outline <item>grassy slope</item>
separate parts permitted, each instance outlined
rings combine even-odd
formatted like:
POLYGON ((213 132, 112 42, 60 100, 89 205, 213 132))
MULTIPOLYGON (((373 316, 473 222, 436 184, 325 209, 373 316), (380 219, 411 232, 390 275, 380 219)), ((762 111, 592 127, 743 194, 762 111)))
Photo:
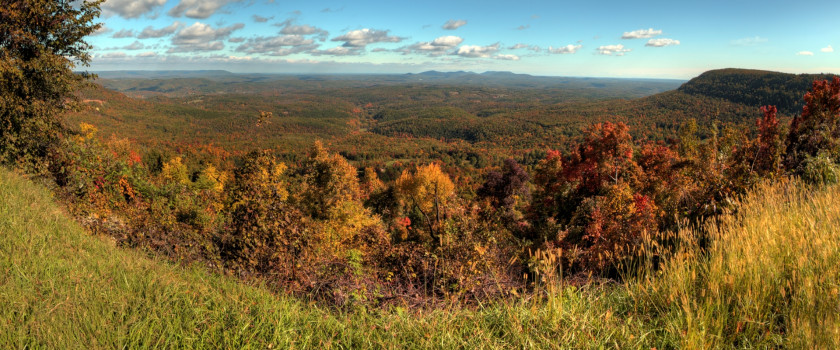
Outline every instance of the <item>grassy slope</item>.
POLYGON ((514 305, 500 304, 473 311, 463 309, 415 313, 398 310, 379 312, 354 311, 332 312, 288 298, 274 296, 266 291, 243 285, 232 279, 212 275, 196 269, 185 269, 150 259, 140 253, 116 248, 106 240, 87 235, 54 204, 47 190, 0 168, 0 348, 19 348, 27 345, 38 348, 124 348, 167 347, 240 348, 248 345, 254 348, 280 347, 322 348, 326 345, 345 347, 398 347, 403 344, 418 348, 499 348, 504 347, 594 345, 593 338, 603 345, 638 344, 640 331, 638 322, 625 325, 616 317, 602 317, 606 310, 591 306, 615 304, 623 295, 572 291, 559 295, 549 308, 525 301, 514 305))
POLYGON ((415 348, 596 348, 600 346, 622 348, 701 348, 778 346, 816 348, 836 348, 840 333, 838 285, 840 274, 840 186, 814 191, 786 185, 765 186, 742 205, 741 215, 725 218, 715 228, 708 255, 690 246, 669 263, 661 274, 627 284, 584 288, 558 287, 547 300, 502 302, 477 308, 411 312, 400 310, 331 312, 290 298, 274 296, 264 290, 195 269, 186 269, 151 259, 138 252, 117 249, 105 239, 88 236, 54 204, 47 190, 0 168, 0 348, 145 348, 149 347, 236 348, 410 347, 415 348))

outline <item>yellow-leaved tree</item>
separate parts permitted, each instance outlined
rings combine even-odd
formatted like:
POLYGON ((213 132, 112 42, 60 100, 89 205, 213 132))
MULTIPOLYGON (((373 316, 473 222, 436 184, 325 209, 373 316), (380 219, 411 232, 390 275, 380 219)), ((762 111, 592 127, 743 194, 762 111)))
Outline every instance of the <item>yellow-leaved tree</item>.
POLYGON ((301 189, 296 196, 296 202, 317 226, 316 230, 319 254, 343 259, 352 248, 364 252, 368 250, 370 237, 364 237, 375 232, 381 232, 381 220, 362 204, 363 193, 357 175, 357 169, 338 154, 328 152, 321 142, 316 142, 309 153, 309 157, 303 164, 299 172, 302 178, 301 189))
POLYGON ((447 174, 443 172, 438 164, 434 163, 417 167, 412 173, 405 169, 395 183, 397 197, 406 211, 422 221, 422 225, 428 229, 432 244, 439 244, 441 225, 447 214, 447 208, 454 201, 455 187, 447 174))

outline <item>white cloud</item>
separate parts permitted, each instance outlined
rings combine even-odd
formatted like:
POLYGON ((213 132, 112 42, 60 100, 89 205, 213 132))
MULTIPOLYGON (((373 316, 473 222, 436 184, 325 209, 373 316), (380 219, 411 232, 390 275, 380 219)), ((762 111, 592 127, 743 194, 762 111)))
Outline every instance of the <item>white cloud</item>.
POLYGON ((281 34, 294 35, 310 35, 317 34, 320 41, 324 41, 328 35, 327 31, 317 27, 308 25, 296 25, 288 24, 281 29, 281 34))
POLYGON ((174 17, 187 16, 185 17, 204 19, 211 16, 222 7, 230 3, 242 1, 240 0, 182 0, 168 12, 169 15, 174 17))
POLYGON ((265 54, 273 56, 284 56, 307 51, 314 50, 318 46, 313 40, 300 35, 282 35, 274 37, 260 37, 248 39, 247 41, 236 48, 236 52, 244 52, 250 54, 265 54))
POLYGON ((389 30, 376 30, 365 28, 363 29, 350 31, 343 35, 331 39, 331 41, 344 41, 343 47, 352 47, 363 48, 369 44, 383 42, 401 42, 406 38, 388 35, 389 30))
POLYGON ((118 31, 111 36, 113 38, 127 38, 134 37, 135 35, 133 31, 128 29, 123 29, 118 31))
POLYGON ((123 52, 111 52, 101 55, 97 55, 96 58, 105 59, 112 59, 125 58, 129 55, 123 52))
POLYGON ((479 58, 487 58, 491 56, 496 53, 499 49, 500 44, 496 42, 496 44, 485 46, 465 45, 460 47, 454 54, 462 57, 479 58))
POLYGON ((449 19, 442 27, 443 29, 448 30, 454 30, 458 28, 467 24, 467 20, 455 20, 449 19))
POLYGON ((440 46, 453 47, 458 45, 463 42, 463 38, 456 36, 443 36, 433 40, 431 44, 434 46, 440 46))
POLYGON ((253 18, 255 22, 262 23, 266 22, 274 18, 274 16, 269 17, 265 17, 254 14, 252 17, 253 18))
POLYGON ((651 38, 662 34, 662 30, 655 30, 652 28, 647 29, 641 29, 629 32, 624 32, 621 38, 624 39, 630 39, 651 38))
POLYGON ((136 57, 146 58, 151 57, 156 57, 157 55, 157 53, 150 51, 149 52, 145 52, 137 54, 136 57))
POLYGON ((579 44, 575 45, 570 44, 568 45, 556 48, 551 47, 547 48, 549 53, 560 54, 573 54, 577 52, 583 46, 579 44))
POLYGON ((749 37, 734 40, 729 43, 734 46, 755 46, 764 43, 768 42, 768 38, 763 38, 759 36, 749 37))
POLYGON ((437 38, 430 42, 419 42, 409 46, 399 48, 395 50, 404 54, 412 53, 420 53, 435 56, 442 55, 444 54, 458 45, 463 42, 463 39, 457 36, 443 36, 437 38))
POLYGON ((524 30, 530 28, 530 25, 521 25, 516 28, 518 30, 524 30))
POLYGON ((814 56, 814 53, 810 51, 801 51, 796 54, 796 55, 803 56, 814 56))
POLYGON ((669 46, 680 45, 680 41, 678 40, 663 38, 658 38, 656 39, 651 39, 647 42, 645 46, 652 47, 662 47, 669 46))
POLYGON ((494 56, 495 59, 504 60, 508 60, 517 61, 521 58, 520 57, 515 55, 509 54, 502 54, 494 56))
POLYGON ((183 26, 183 23, 176 21, 170 25, 159 29, 155 29, 151 26, 145 27, 137 37, 139 39, 154 38, 158 38, 173 34, 178 29, 183 26))
POLYGON ((617 45, 611 45, 601 46, 596 49, 597 53, 601 55, 609 55, 622 56, 626 53, 631 51, 631 49, 626 49, 623 45, 619 44, 617 45))
POLYGON ((107 0, 101 7, 106 15, 115 14, 125 18, 137 18, 165 4, 167 0, 107 0))
POLYGON ((833 46, 829 45, 828 46, 821 49, 820 51, 824 53, 830 53, 834 52, 833 46))
POLYGON ((224 48, 224 44, 220 41, 229 37, 233 31, 243 28, 245 24, 239 23, 226 27, 222 27, 215 29, 208 25, 200 22, 197 22, 192 25, 179 31, 175 35, 172 39, 172 44, 175 46, 168 51, 171 52, 209 51, 220 50, 224 48))
POLYGON ((542 50, 539 46, 535 45, 530 45, 522 43, 518 43, 514 45, 507 48, 510 50, 527 49, 536 52, 541 52, 542 50))
POLYGON ((134 41, 133 43, 124 47, 123 48, 123 49, 128 50, 140 50, 145 48, 145 45, 143 44, 139 41, 134 41))
POLYGON ((351 56, 360 55, 362 51, 360 48, 350 48, 343 46, 334 47, 326 50, 314 50, 309 53, 316 56, 326 55, 339 56, 351 56))

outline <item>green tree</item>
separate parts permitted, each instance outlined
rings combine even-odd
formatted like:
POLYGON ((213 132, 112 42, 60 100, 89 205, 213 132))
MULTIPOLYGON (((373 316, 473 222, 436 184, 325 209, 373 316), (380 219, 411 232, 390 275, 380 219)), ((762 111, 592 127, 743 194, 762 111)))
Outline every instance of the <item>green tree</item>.
POLYGON ((61 118, 62 111, 77 106, 77 101, 71 93, 91 76, 87 74, 77 74, 72 71, 77 65, 88 66, 91 58, 88 50, 92 47, 83 39, 102 25, 94 22, 100 13, 101 0, 89 1, 51 0, 5 0, 0 8, 0 162, 15 163, 38 170, 45 170, 47 156, 59 139, 63 129, 61 118))

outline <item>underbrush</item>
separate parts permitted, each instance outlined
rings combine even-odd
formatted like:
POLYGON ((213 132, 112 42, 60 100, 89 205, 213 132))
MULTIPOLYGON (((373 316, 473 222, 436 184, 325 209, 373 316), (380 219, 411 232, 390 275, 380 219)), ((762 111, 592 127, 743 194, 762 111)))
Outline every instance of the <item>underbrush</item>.
MULTIPOLYGON (((180 267, 114 246, 109 239, 89 236, 54 204, 48 191, 4 170, 0 172, 0 329, 1 347, 92 348, 113 347, 330 348, 334 347, 497 348, 541 347, 546 348, 691 348, 758 347, 835 348, 840 337, 838 286, 840 279, 840 186, 816 189, 794 182, 760 185, 738 205, 737 214, 727 215, 705 228, 709 235, 705 250, 696 244, 700 231, 686 228, 675 235, 682 247, 656 272, 621 283, 571 285, 567 280, 541 286, 538 292, 477 305, 452 305, 439 309, 370 308, 329 309, 286 296, 278 296, 261 287, 244 285, 236 279, 210 274, 202 268, 180 267)), ((650 244, 648 258, 662 258, 655 245, 650 244)))

